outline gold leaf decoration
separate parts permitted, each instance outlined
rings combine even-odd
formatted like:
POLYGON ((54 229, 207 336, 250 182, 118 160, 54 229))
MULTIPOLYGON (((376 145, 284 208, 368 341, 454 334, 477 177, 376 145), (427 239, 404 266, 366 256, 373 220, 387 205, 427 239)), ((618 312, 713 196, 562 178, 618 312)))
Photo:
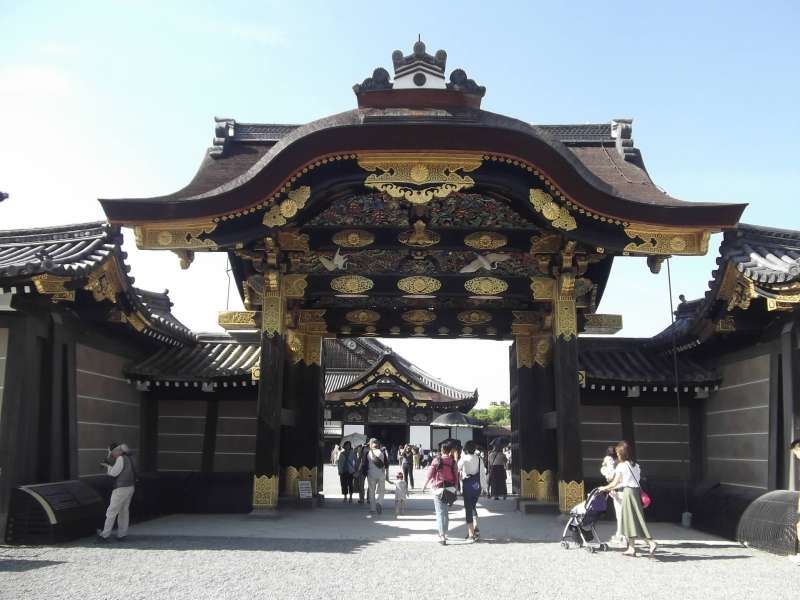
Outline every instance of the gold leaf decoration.
POLYGON ((330 287, 334 290, 342 294, 354 295, 361 294, 370 290, 374 286, 374 282, 370 279, 359 275, 348 275, 335 278, 330 283, 330 287))
POLYGON ((284 276, 285 296, 288 298, 303 298, 307 287, 307 274, 290 274, 284 276))
POLYGON ((426 248, 438 244, 440 240, 439 234, 427 230, 425 222, 421 220, 417 220, 413 225, 413 229, 405 231, 399 234, 398 241, 403 244, 411 247, 420 248, 426 248))
POLYGON ((404 278, 398 281, 397 286, 401 291, 411 295, 428 295, 438 291, 441 287, 441 282, 434 278, 426 276, 413 276, 404 278))
POLYGON ((508 243, 506 236, 495 232, 475 232, 465 237, 464 244, 478 250, 492 250, 500 248, 504 246, 508 243))
POLYGON ((464 283, 465 289, 475 295, 482 296, 494 296, 505 292, 508 288, 508 283, 498 278, 490 277, 478 277, 469 280, 464 283))
POLYGON ((534 188, 530 190, 530 201, 534 209, 543 215, 547 220, 551 221, 552 226, 558 229, 569 231, 576 229, 577 225, 575 219, 569 212, 566 207, 559 205, 550 194, 538 188, 534 188))
POLYGON ((694 230, 662 229, 653 226, 634 224, 625 228, 625 232, 629 238, 642 241, 633 241, 625 246, 624 252, 631 253, 649 255, 703 255, 707 254, 710 231, 706 230, 694 230))
POLYGON ((256 320, 259 315, 258 311, 225 311, 218 314, 218 324, 224 329, 236 330, 257 329, 258 325, 256 320))
POLYGON ((474 186, 474 180, 462 173, 474 171, 482 165, 482 156, 478 154, 457 154, 435 153, 418 154, 398 153, 363 153, 358 156, 358 163, 363 169, 372 173, 365 179, 364 186, 383 192, 394 198, 404 199, 413 204, 419 205, 426 204, 435 198, 443 198, 454 192, 474 186))
POLYGON ((350 248, 360 248, 368 246, 374 243, 375 237, 372 233, 362 230, 349 229, 338 232, 333 235, 332 239, 335 244, 341 247, 350 248))
POLYGON ((378 312, 370 310, 353 310, 346 313, 345 317, 347 321, 356 324, 372 324, 380 320, 381 316, 378 312))
POLYGON ((311 194, 311 188, 308 186, 302 186, 296 190, 292 190, 287 193, 287 198, 282 201, 275 203, 265 214, 263 218, 263 224, 268 227, 277 227, 285 225, 289 219, 293 218, 306 204, 311 194))
POLYGON ((45 273, 31 278, 34 284, 38 293, 50 296, 51 301, 55 302, 62 301, 75 301, 75 291, 66 289, 65 284, 71 281, 72 278, 45 273))
POLYGON ((567 513, 575 506, 585 500, 585 490, 584 481, 559 481, 558 485, 559 507, 561 512, 567 513))
POLYGON ((492 319, 492 315, 486 311, 474 310, 469 311, 463 311, 457 314, 458 321, 470 325, 481 325, 490 322, 492 319))
POLYGON ((278 500, 278 475, 271 476, 263 475, 260 476, 254 475, 253 496, 253 508, 276 508, 278 500))
POLYGON ((435 320, 436 316, 434 312, 422 309, 418 309, 405 312, 400 317, 407 322, 416 325, 425 325, 435 320))
POLYGON ((209 234, 215 230, 217 224, 209 221, 177 221, 165 223, 139 225, 134 228, 137 246, 142 249, 165 249, 169 250, 180 249, 203 249, 212 250, 217 248, 217 244, 211 239, 199 237, 205 234, 209 234))

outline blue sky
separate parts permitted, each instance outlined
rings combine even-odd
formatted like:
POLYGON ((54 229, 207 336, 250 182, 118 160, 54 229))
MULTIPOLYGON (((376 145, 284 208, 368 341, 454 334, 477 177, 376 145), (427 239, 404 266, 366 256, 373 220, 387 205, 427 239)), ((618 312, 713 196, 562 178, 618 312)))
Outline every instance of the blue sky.
MULTIPOLYGON (((482 107, 535 123, 606 122, 615 117, 634 117, 633 136, 655 181, 672 195, 686 200, 748 202, 745 222, 800 230, 800 212, 795 207, 800 187, 798 93, 800 4, 792 2, 614 2, 438 2, 434 3, 332 2, 34 2, 0 2, 0 104, 5 136, 0 148, 0 189, 13 195, 0 206, 0 229, 102 219, 97 197, 157 195, 172 192, 190 181, 213 135, 213 115, 244 121, 302 123, 356 106, 350 86, 368 76, 376 66, 390 67, 393 49, 408 51, 419 33, 431 52, 443 47, 448 53, 448 71, 460 67, 488 89, 482 107)), ((179 316, 194 328, 211 329, 225 301, 224 257, 202 256, 189 272, 179 272, 172 255, 129 250, 138 286, 170 289, 179 316)), ((640 259, 617 260, 601 311, 624 314, 624 335, 653 335, 670 320, 665 276, 651 276, 640 259)), ((717 240, 706 257, 674 260, 673 288, 691 298, 702 295, 714 264, 717 240)), ((450 372, 446 366, 420 359, 434 373, 450 372)), ((420 346, 396 342, 409 355, 420 346)))

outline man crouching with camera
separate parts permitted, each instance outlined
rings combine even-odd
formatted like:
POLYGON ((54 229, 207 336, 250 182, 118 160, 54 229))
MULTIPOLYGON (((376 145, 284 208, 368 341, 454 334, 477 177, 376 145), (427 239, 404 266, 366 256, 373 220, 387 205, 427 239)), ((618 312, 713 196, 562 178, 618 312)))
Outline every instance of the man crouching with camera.
POLYGON ((135 487, 136 474, 129 448, 123 443, 112 442, 109 448, 109 457, 100 463, 106 469, 109 476, 114 477, 113 488, 103 530, 97 530, 98 541, 107 542, 111 534, 116 519, 117 522, 117 539, 121 541, 127 536, 129 523, 129 510, 135 487))

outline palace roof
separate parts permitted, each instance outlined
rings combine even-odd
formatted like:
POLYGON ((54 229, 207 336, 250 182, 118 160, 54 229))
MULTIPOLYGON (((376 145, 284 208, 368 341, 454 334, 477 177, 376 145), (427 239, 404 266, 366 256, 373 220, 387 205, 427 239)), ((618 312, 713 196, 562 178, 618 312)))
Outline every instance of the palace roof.
POLYGON ((167 292, 157 293, 134 287, 134 278, 129 275, 130 268, 126 263, 127 255, 122 249, 123 238, 119 228, 104 222, 91 222, 64 226, 6 231, 0 231, 0 293, 44 295, 57 302, 65 302, 83 306, 92 296, 96 302, 108 301, 114 304, 106 315, 108 321, 126 323, 148 336, 172 344, 193 343, 194 334, 171 313, 172 304, 167 292))
MULTIPOLYGON (((198 334, 198 341, 193 345, 177 348, 164 348, 128 370, 127 375, 133 380, 144 382, 156 382, 178 386, 189 385, 231 383, 238 381, 240 385, 246 385, 251 378, 252 369, 260 364, 260 343, 258 333, 237 333, 233 335, 222 333, 198 334)), ((429 374, 376 340, 367 338, 345 338, 324 340, 325 374, 325 388, 326 394, 342 391, 372 372, 389 358, 397 368, 423 391, 434 394, 436 402, 466 402, 473 405, 477 398, 477 391, 467 392, 450 385, 429 374)))

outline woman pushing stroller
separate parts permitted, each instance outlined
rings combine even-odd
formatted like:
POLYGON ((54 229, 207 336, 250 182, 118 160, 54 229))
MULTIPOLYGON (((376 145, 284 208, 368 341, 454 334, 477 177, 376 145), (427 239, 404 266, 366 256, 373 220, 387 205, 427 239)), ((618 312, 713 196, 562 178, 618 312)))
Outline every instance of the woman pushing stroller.
POLYGON ((635 538, 643 537, 647 541, 650 556, 654 554, 657 548, 657 544, 652 538, 644 518, 642 505, 640 480, 641 472, 640 466, 635 462, 632 449, 629 443, 623 440, 614 447, 617 458, 613 479, 605 486, 597 488, 601 491, 608 492, 616 490, 622 497, 621 521, 622 521, 621 533, 627 540, 627 548, 623 556, 636 556, 635 538))

